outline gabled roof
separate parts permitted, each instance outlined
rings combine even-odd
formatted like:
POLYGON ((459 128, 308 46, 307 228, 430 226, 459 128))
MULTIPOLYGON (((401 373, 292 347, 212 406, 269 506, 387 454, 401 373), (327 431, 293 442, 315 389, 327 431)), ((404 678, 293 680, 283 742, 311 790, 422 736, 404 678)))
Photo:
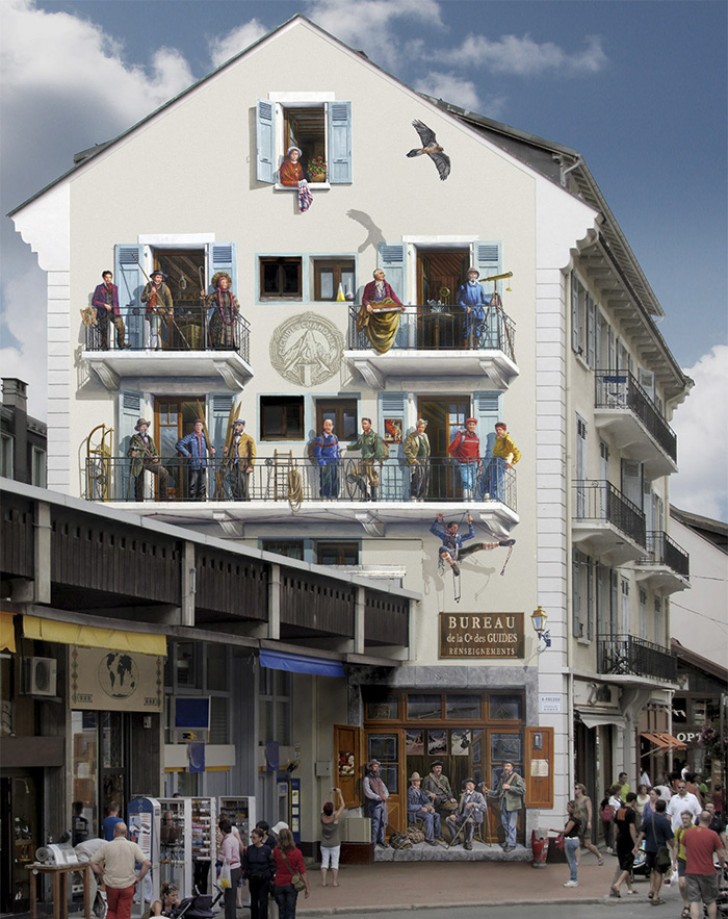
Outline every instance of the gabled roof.
MULTIPOLYGON (((597 211, 602 218, 599 236, 602 251, 610 260, 629 297, 642 317, 647 344, 644 349, 662 358, 671 371, 662 377, 668 398, 683 397, 692 382, 683 374, 652 318, 664 315, 662 308, 596 182, 578 151, 520 130, 421 93, 416 93, 445 113, 474 129, 495 145, 597 211)), ((39 191, 10 212, 11 217, 31 202, 125 138, 165 110, 262 45, 270 41, 279 33, 298 24, 304 24, 359 58, 368 66, 380 71, 413 93, 412 88, 368 59, 365 53, 351 48, 304 16, 297 14, 168 101, 114 139, 83 151, 76 155, 73 168, 39 191)))
POLYGON ((682 661, 727 684, 728 686, 728 669, 715 662, 701 656, 687 648, 676 639, 672 637, 671 642, 671 650, 678 656, 678 661, 682 661))
POLYGON ((692 513, 670 506, 670 512, 671 516, 710 542, 723 552, 728 554, 728 523, 692 513))

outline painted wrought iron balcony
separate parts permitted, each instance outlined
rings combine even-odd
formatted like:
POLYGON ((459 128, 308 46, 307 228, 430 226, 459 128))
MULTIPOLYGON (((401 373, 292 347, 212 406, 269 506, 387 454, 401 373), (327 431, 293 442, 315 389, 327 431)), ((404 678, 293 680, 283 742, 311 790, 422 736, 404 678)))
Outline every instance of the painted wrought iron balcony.
POLYGON ((653 478, 677 471, 677 445, 676 436, 657 407, 632 374, 625 370, 596 370, 595 375, 595 422, 598 428, 611 431, 619 447, 626 457, 644 462, 648 475, 653 478))
POLYGON ((573 539, 576 544, 587 542, 592 554, 616 564, 641 558, 645 555, 646 537, 645 518, 642 511, 608 481, 577 480, 573 486, 573 539))
POLYGON ((238 389, 253 376, 250 364, 250 324, 240 313, 234 316, 229 324, 209 309, 198 304, 177 303, 171 316, 158 316, 150 322, 144 307, 131 307, 121 312, 125 328, 125 348, 120 348, 116 329, 111 322, 101 326, 84 326, 84 358, 110 390, 116 390, 125 377, 179 377, 199 379, 222 377, 231 389, 238 389))
POLYGON ((656 644, 624 634, 616 634, 603 637, 598 640, 598 656, 597 669, 600 674, 610 674, 633 675, 675 683, 677 682, 677 659, 670 652, 656 644))
POLYGON ((393 314, 399 320, 396 335, 390 349, 380 354, 373 345, 368 328, 359 325, 360 307, 350 307, 346 357, 371 385, 381 385, 386 379, 394 377, 419 377, 444 374, 459 376, 488 376, 498 388, 506 388, 519 373, 515 355, 515 323, 501 308, 488 309, 478 336, 467 340, 465 335, 464 312, 455 305, 427 304, 406 306, 404 311, 393 314))
POLYGON ((367 464, 355 456, 341 458, 340 462, 322 466, 308 458, 291 458, 287 456, 256 457, 251 475, 241 474, 224 459, 212 459, 199 477, 194 477, 189 461, 181 457, 163 457, 160 462, 166 472, 161 474, 157 466, 149 464, 141 470, 141 476, 133 475, 131 458, 95 456, 87 459, 84 471, 84 496, 87 500, 125 502, 148 501, 161 502, 284 502, 296 507, 310 503, 332 502, 364 505, 368 508, 395 503, 460 503, 468 506, 499 504, 516 511, 516 470, 491 466, 485 461, 473 469, 474 487, 469 490, 463 488, 460 464, 449 458, 431 458, 426 465, 410 466, 401 457, 367 464), (160 481, 167 479, 167 496, 160 494, 160 481))

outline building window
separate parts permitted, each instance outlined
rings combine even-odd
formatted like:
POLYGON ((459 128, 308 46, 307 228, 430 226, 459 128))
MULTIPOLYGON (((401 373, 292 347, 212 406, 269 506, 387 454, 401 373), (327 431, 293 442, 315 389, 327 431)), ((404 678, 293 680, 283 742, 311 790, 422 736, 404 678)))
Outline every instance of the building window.
POLYGON ((312 187, 321 182, 329 184, 350 184, 352 180, 352 107, 350 102, 334 101, 331 93, 320 93, 314 98, 297 93, 293 94, 274 94, 276 99, 258 101, 256 109, 256 176, 259 182, 274 184, 278 181, 278 170, 290 147, 294 146, 302 150, 300 161, 305 177, 314 183, 312 187), (315 175, 311 168, 315 164, 319 166, 315 175))
POLYGON ((9 435, 3 434, 0 445, 0 475, 7 478, 12 479, 14 474, 13 451, 13 438, 9 435))
POLYGON ((315 560, 317 564, 326 565, 348 565, 353 566, 359 564, 359 544, 354 541, 335 541, 319 540, 314 543, 315 555, 315 560))
POLYGON ((302 257, 260 257, 260 300, 302 300, 302 257))
POLYGON ((586 290, 576 275, 572 272, 571 281, 572 346, 573 351, 583 359, 591 369, 595 366, 596 354, 597 325, 596 304, 592 297, 586 290))
POLYGON ((276 540, 272 539, 268 540, 261 540, 261 549, 264 551, 303 561, 304 559, 304 540, 276 540))
POLYGON ((260 402, 261 440, 304 440, 304 401, 303 396, 263 396, 260 402))
POLYGON ((46 488, 46 452, 36 447, 32 447, 32 454, 31 484, 42 488, 46 488))
POLYGON ((281 745, 290 745, 291 731, 291 677, 289 672, 261 667, 259 683, 259 738, 262 743, 277 742, 281 745))
POLYGON ((340 289, 345 298, 348 294, 353 298, 356 290, 355 279, 355 265, 353 259, 313 258, 313 279, 314 283, 313 300, 318 301, 336 301, 340 289))
POLYGON ((357 414, 358 404, 356 399, 331 399, 327 400, 317 400, 316 405, 317 432, 323 431, 323 422, 329 418, 334 424, 334 432, 340 441, 351 441, 357 437, 357 414))

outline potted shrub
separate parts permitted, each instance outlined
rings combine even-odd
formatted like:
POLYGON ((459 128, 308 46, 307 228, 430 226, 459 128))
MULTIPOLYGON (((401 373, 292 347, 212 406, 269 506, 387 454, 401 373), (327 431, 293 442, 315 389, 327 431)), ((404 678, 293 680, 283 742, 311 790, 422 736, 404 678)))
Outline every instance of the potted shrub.
POLYGON ((309 181, 314 182, 322 182, 326 180, 326 175, 327 169, 325 160, 320 154, 311 158, 308 165, 308 173, 309 181))

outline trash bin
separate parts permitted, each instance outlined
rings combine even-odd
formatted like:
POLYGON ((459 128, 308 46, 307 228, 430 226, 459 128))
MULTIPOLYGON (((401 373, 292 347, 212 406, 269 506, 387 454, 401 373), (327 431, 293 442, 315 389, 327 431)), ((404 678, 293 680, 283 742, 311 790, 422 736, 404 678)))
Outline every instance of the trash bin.
POLYGON ((548 831, 540 830, 532 830, 531 846, 533 859, 532 866, 535 868, 545 868, 549 848, 548 831))

